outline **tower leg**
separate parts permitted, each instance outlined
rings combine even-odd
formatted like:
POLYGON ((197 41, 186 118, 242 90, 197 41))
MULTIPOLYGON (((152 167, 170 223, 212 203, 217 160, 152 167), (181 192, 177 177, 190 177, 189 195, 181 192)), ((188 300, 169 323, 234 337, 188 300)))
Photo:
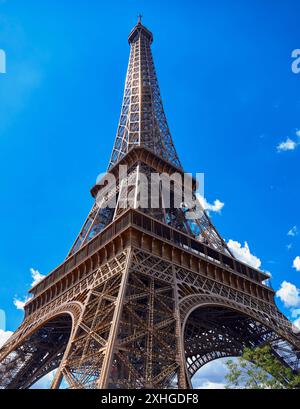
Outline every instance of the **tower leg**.
POLYGON ((114 348, 116 340, 122 308, 124 298, 126 290, 126 286, 128 275, 128 270, 130 262, 131 256, 131 251, 128 251, 125 269, 123 273, 121 282, 119 292, 117 299, 111 327, 107 344, 105 351, 105 354, 102 366, 101 375, 97 384, 98 388, 104 389, 107 388, 108 379, 114 352, 114 348))
POLYGON ((121 312, 123 298, 125 293, 128 270, 128 266, 130 258, 130 250, 125 250, 94 272, 82 313, 69 343, 58 371, 52 384, 53 389, 58 388, 61 382, 63 377, 70 388, 77 389, 87 389, 102 388, 106 386, 111 365, 119 319, 121 312))
POLYGON ((180 317, 178 289, 176 277, 176 272, 174 266, 173 267, 174 293, 175 307, 176 331, 176 337, 177 357, 177 361, 179 366, 178 383, 178 389, 189 389, 190 385, 187 380, 186 369, 184 349, 183 341, 183 337, 180 317))

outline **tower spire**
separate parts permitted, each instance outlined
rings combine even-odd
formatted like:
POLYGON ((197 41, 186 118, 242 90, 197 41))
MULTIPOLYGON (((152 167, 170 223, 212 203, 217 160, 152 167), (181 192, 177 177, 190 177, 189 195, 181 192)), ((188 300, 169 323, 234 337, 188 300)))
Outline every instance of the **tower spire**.
POLYGON ((128 39, 130 46, 130 54, 120 118, 115 141, 109 165, 109 170, 117 163, 135 146, 142 146, 168 161, 177 167, 182 168, 173 143, 164 110, 155 69, 151 49, 151 44, 153 41, 153 35, 141 22, 142 15, 139 15, 137 23, 130 33, 128 39))

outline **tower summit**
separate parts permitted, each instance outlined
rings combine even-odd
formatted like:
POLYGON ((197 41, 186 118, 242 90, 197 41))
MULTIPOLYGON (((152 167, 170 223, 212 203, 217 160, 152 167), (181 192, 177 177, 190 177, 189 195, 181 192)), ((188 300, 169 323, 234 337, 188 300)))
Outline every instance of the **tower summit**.
POLYGON ((142 35, 146 36, 146 37, 150 42, 151 45, 153 41, 153 35, 142 23, 142 14, 138 15, 138 21, 137 23, 130 33, 128 37, 128 40, 129 44, 138 40, 139 36, 142 35))
MULTIPOLYGON (((295 371, 299 370, 300 340, 287 318, 277 309, 274 299, 274 291, 265 284, 266 274, 235 259, 200 205, 193 219, 187 216, 186 206, 174 206, 177 199, 183 200, 178 179, 173 178, 170 188, 170 203, 166 203, 163 181, 176 173, 179 179, 184 176, 165 117, 151 51, 152 33, 141 23, 140 19, 129 35, 130 54, 119 124, 106 178, 114 179, 115 185, 103 184, 102 179, 91 189, 95 202, 65 261, 30 290, 32 298, 26 303, 24 320, 0 351, 0 388, 28 388, 42 377, 57 369, 51 388, 58 388, 63 380, 71 389, 114 388, 191 388, 193 375, 206 363, 221 357, 241 355, 245 347, 251 348, 269 343, 273 353, 295 371), (159 176, 158 190, 148 192, 152 175, 159 176), (141 191, 148 193, 146 202, 141 203, 141 191), (152 206, 153 199, 158 199, 159 206, 152 206), (128 171, 124 174, 122 168, 127 167, 128 171)), ((189 188, 195 198, 195 184, 193 180, 189 188)))

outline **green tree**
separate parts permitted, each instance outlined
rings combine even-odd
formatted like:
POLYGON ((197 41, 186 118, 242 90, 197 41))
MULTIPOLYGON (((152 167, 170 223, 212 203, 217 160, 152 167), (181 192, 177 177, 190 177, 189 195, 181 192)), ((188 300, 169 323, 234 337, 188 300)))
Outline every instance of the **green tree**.
POLYGON ((242 355, 237 361, 229 360, 226 363, 229 372, 226 376, 226 388, 231 389, 243 388, 246 389, 292 389, 299 388, 300 384, 300 376, 294 373, 290 368, 286 366, 272 353, 269 345, 264 346, 251 349, 246 347, 242 355))

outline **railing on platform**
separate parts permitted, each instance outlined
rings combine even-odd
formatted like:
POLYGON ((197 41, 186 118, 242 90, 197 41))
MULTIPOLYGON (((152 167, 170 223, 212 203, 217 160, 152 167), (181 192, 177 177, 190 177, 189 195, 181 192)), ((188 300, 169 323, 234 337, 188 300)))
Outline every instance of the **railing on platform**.
POLYGON ((73 268, 78 265, 85 259, 94 253, 100 248, 125 229, 132 225, 149 233, 170 242, 175 245, 198 255, 233 271, 260 283, 268 279, 267 275, 239 261, 212 248, 196 239, 169 226, 161 222, 138 210, 129 209, 121 215, 95 237, 91 239, 88 243, 71 256, 62 264, 54 270, 44 279, 29 291, 35 296, 42 292, 49 286, 69 272, 73 268))
POLYGON ((158 221, 139 211, 132 211, 132 224, 143 229, 144 230, 171 242, 176 245, 215 262, 216 263, 221 265, 260 283, 263 281, 268 279, 268 276, 260 271, 253 268, 243 263, 212 248, 196 239, 193 238, 177 230, 158 221))

